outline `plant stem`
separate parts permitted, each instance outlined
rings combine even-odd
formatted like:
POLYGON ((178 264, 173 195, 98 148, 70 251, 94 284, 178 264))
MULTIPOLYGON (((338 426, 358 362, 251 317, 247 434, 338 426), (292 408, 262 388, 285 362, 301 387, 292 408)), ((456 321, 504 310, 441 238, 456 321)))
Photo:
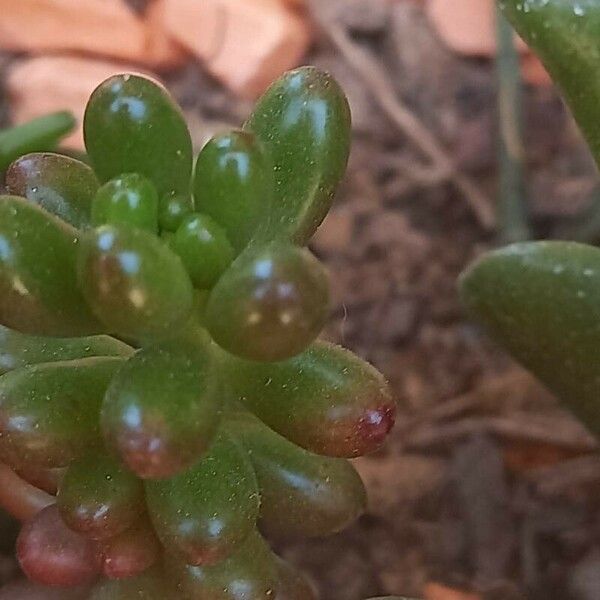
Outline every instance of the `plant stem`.
POLYGON ((0 463, 0 506, 6 510, 9 514, 22 521, 28 520, 45 507, 55 502, 55 498, 49 494, 26 482, 11 469, 7 465, 0 463))
POLYGON ((518 53, 515 47, 513 28, 497 8, 497 40, 498 44, 497 63, 498 96, 499 152, 498 227, 500 240, 503 244, 530 239, 531 235, 525 202, 524 150, 522 128, 522 86, 518 53))

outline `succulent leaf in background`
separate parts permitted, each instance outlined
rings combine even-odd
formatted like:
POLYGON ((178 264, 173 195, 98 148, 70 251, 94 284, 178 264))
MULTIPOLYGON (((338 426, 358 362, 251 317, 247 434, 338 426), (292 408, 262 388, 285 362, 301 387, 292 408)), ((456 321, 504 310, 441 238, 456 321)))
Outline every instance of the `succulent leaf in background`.
POLYGON ((263 536, 321 536, 341 530, 361 514, 367 501, 361 480, 347 459, 379 449, 394 422, 395 405, 385 380, 375 369, 344 349, 316 339, 328 316, 327 271, 305 246, 328 210, 349 156, 350 122, 347 100, 332 77, 310 67, 285 74, 262 98, 243 129, 218 135, 205 146, 192 170, 191 140, 179 109, 163 87, 136 74, 111 77, 92 94, 85 115, 85 140, 92 167, 50 152, 21 156, 7 170, 6 183, 10 196, 0 196, 0 459, 26 479, 29 473, 60 473, 56 496, 24 526, 18 541, 18 557, 28 577, 47 586, 94 584, 91 599, 310 600, 317 597, 304 577, 274 555, 263 536))
MULTIPOLYGON (((542 241, 515 244, 484 255, 463 273, 460 284, 462 298, 469 313, 483 325, 491 336, 554 392, 595 434, 600 435, 600 417, 598 400, 600 391, 600 369, 598 365, 598 349, 600 341, 600 250, 594 246, 562 241, 542 241)), ((524 39, 538 53, 564 94, 597 162, 600 163, 600 124, 598 107, 600 100, 600 2, 596 0, 499 0, 500 7, 524 39)))

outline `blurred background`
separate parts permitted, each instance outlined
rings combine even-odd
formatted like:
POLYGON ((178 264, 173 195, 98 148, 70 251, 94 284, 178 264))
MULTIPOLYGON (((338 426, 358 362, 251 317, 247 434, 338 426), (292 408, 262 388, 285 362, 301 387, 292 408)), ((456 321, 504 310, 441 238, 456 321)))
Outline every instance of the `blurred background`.
MULTIPOLYGON (((0 0, 0 126, 22 122, 51 111, 69 109, 80 119, 87 97, 98 83, 115 72, 142 71, 159 77, 182 104, 197 150, 218 130, 239 126, 268 84, 286 69, 311 63, 331 71, 348 93, 354 116, 354 143, 348 173, 333 210, 314 239, 312 249, 329 266, 335 303, 326 335, 374 363, 391 381, 400 406, 398 423, 384 452, 355 461, 370 492, 370 511, 352 529, 330 539, 279 543, 280 552, 311 575, 325 600, 356 600, 384 594, 404 594, 431 600, 600 599, 600 460, 597 442, 528 375, 501 353, 463 316, 456 292, 456 276, 479 253, 507 241, 530 238, 567 238, 596 243, 600 238, 600 190, 591 158, 542 65, 497 17, 492 0, 0 0)), ((7 553, 0 561, 0 581, 14 578, 15 564, 7 553)), ((70 148, 82 149, 81 131, 66 140, 70 148)))

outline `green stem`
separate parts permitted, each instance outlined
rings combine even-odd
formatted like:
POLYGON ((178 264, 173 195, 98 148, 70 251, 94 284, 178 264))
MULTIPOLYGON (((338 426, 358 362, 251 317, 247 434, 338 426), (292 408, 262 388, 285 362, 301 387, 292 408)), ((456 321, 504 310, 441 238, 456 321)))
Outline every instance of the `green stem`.
POLYGON ((518 53, 515 47, 513 29, 498 9, 497 14, 497 39, 498 43, 497 66, 498 90, 499 159, 498 220, 500 242, 508 243, 530 239, 531 235, 525 203, 524 151, 522 129, 522 88, 518 53))

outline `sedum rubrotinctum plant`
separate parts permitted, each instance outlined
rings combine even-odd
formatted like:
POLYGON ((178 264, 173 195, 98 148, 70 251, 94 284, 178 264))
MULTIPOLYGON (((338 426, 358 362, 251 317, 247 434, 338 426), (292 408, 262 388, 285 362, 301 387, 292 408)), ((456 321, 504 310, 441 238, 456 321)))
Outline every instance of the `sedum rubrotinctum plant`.
POLYGON ((274 555, 264 537, 328 535, 345 527, 363 512, 366 491, 348 460, 379 448, 394 422, 395 406, 383 377, 372 367, 342 348, 316 339, 328 316, 328 281, 324 267, 305 247, 328 211, 348 158, 351 116, 343 93, 331 76, 309 67, 284 74, 263 96, 242 129, 217 135, 202 149, 193 167, 192 142, 181 112, 162 86, 139 75, 118 75, 102 83, 91 95, 84 118, 85 143, 91 166, 59 154, 39 153, 21 157, 6 170, 6 195, 0 197, 0 441, 4 506, 27 518, 17 541, 17 556, 27 577, 44 585, 71 586, 93 584, 91 600, 153 599, 226 600, 310 600, 317 597, 302 576, 274 555))
MULTIPOLYGON (((579 243, 560 241, 542 241, 515 244, 483 256, 462 275, 461 291, 466 307, 512 355, 535 374, 596 434, 600 436, 600 248, 579 243)), ((520 34, 540 56, 564 95, 589 145, 596 162, 600 164, 600 0, 502 0, 499 4, 520 34)))

